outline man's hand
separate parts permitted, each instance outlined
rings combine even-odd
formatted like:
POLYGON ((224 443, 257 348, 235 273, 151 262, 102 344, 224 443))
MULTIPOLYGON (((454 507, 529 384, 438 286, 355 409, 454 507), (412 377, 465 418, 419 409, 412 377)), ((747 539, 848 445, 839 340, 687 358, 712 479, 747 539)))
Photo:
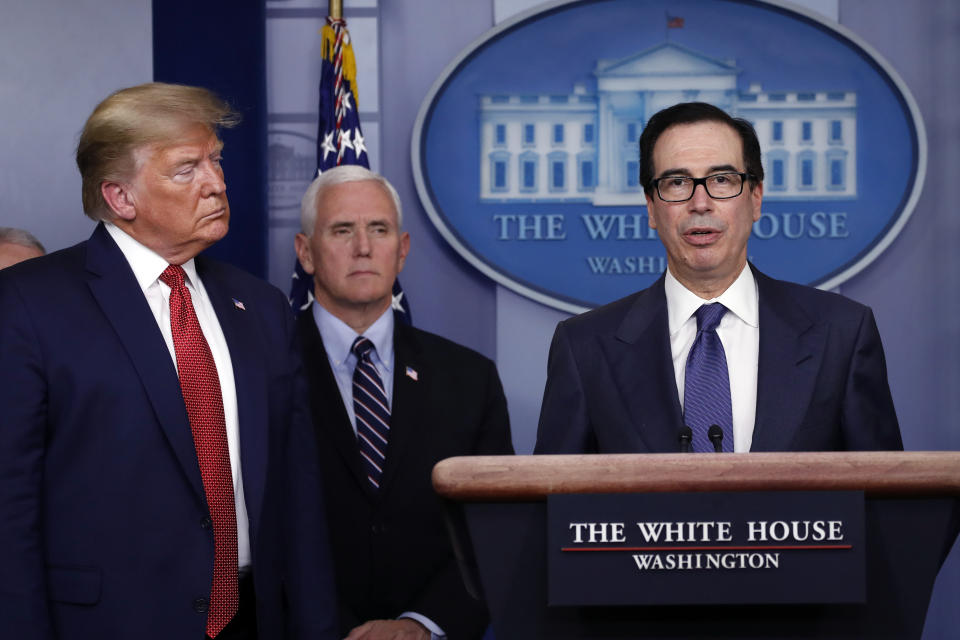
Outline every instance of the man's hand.
POLYGON ((352 629, 345 640, 430 640, 431 634, 425 627, 415 620, 407 618, 402 618, 395 620, 372 620, 352 629))

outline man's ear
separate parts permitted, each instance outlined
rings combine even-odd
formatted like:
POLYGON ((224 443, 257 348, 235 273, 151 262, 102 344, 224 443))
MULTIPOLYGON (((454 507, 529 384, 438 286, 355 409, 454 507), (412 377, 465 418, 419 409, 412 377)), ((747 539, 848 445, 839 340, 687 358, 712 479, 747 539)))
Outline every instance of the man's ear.
POLYGON ((124 183, 109 181, 103 181, 100 187, 102 196, 110 209, 116 216, 124 220, 133 221, 136 216, 136 210, 131 191, 130 185, 124 183))
POLYGON ((762 211, 763 182, 758 182, 755 184, 751 183, 752 188, 750 196, 753 209, 752 216, 754 222, 756 222, 760 219, 762 211))
POLYGON ((306 273, 311 275, 315 272, 313 261, 312 250, 310 246, 310 239, 304 233, 297 233, 295 237, 295 250, 301 266, 306 273))
POLYGON ((654 211, 652 195, 645 194, 645 200, 647 205, 648 219, 648 227, 652 229, 657 229, 657 224, 656 217, 654 211))
POLYGON ((402 271, 405 261, 410 249, 410 237, 408 232, 404 231, 401 235, 400 240, 400 244, 398 266, 398 273, 402 271))

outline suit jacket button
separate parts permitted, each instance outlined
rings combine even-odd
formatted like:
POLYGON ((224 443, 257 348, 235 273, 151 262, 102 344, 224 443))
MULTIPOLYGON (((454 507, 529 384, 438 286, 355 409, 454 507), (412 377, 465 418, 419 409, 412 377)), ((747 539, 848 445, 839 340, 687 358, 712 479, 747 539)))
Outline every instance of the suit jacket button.
POLYGON ((193 602, 193 608, 195 612, 200 613, 207 613, 209 605, 207 598, 196 598, 193 602))
POLYGON ((208 515, 201 519, 201 523, 200 524, 203 529, 210 529, 212 526, 212 518, 208 515))

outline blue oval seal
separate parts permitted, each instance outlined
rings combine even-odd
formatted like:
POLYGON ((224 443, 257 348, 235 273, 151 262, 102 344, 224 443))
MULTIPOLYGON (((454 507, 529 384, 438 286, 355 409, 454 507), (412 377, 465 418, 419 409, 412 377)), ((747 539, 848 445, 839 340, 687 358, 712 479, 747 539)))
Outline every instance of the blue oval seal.
POLYGON ((926 171, 926 136, 920 113, 906 85, 880 55, 849 30, 803 9, 761 0, 563 0, 526 12, 482 35, 447 66, 424 100, 412 136, 412 163, 419 196, 434 226, 465 259, 500 284, 541 303, 576 313, 649 286, 666 268, 665 251, 648 223, 642 189, 638 182, 637 139, 650 116, 668 105, 687 101, 706 101, 753 123, 761 142, 765 172, 763 214, 754 227, 748 250, 751 260, 772 277, 833 289, 871 263, 895 238, 917 204, 926 171))

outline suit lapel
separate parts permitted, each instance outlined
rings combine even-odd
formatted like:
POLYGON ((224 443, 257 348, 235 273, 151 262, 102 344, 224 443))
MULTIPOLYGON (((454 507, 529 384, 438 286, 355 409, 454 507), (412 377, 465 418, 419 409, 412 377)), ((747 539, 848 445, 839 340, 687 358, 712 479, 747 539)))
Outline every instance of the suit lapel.
POLYGON ((99 224, 87 244, 87 270, 90 276, 88 283, 91 291, 130 357, 163 431, 188 481, 200 499, 205 500, 196 452, 177 373, 172 359, 152 313, 127 261, 102 224, 99 224))
POLYGON ((228 347, 232 365, 238 412, 240 454, 244 496, 250 522, 258 524, 265 483, 269 438, 268 400, 266 396, 268 387, 263 367, 263 359, 256 357, 262 342, 258 335, 256 310, 241 309, 234 300, 245 306, 243 292, 237 291, 202 257, 196 257, 197 271, 213 307, 228 347))
POLYGON ((781 284, 754 269, 759 291, 759 328, 760 332, 757 389, 757 407, 751 451, 779 451, 788 450, 804 417, 812 395, 823 355, 826 331, 825 326, 815 324, 785 292, 781 284))
POLYGON ((330 366, 328 356, 311 312, 305 311, 298 314, 297 323, 304 355, 303 364, 307 377, 310 382, 311 406, 314 427, 317 431, 319 446, 331 446, 335 449, 355 481, 366 491, 373 495, 359 451, 355 434, 333 373, 330 366))
POLYGON ((437 373, 430 370, 424 362, 413 331, 397 319, 395 323, 394 338, 394 380, 391 413, 391 424, 390 437, 380 489, 381 494, 388 490, 409 444, 414 426, 425 414, 426 390, 431 384, 431 377, 437 373), (407 376, 408 367, 414 373, 407 376))
POLYGON ((650 452, 672 452, 678 450, 678 431, 682 423, 681 413, 670 348, 667 308, 662 276, 654 285, 638 294, 617 330, 613 339, 608 339, 602 347, 612 370, 612 375, 626 408, 626 418, 650 452))

